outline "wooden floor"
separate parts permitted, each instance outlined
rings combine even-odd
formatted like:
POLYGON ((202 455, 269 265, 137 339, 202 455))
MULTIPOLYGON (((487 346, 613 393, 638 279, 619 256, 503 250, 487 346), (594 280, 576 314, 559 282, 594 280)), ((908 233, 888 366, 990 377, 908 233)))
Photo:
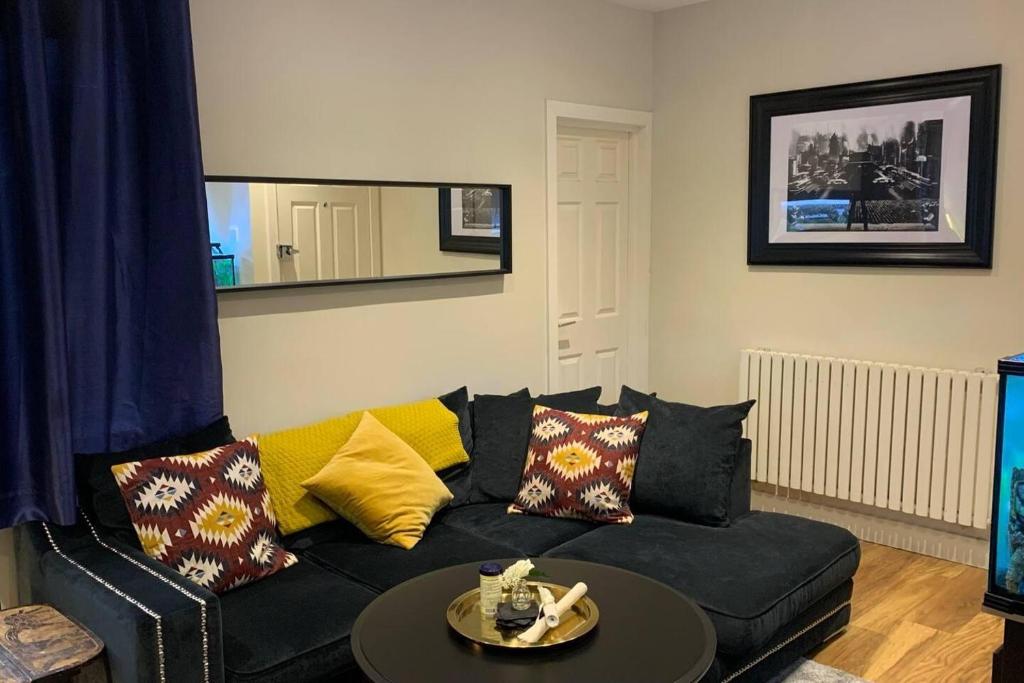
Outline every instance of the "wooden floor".
POLYGON ((846 632, 813 654, 814 660, 855 674, 875 683, 970 683, 990 680, 992 651, 1002 642, 1002 619, 979 612, 987 575, 983 570, 883 546, 864 542, 862 546, 862 560, 854 581, 852 620, 846 632))

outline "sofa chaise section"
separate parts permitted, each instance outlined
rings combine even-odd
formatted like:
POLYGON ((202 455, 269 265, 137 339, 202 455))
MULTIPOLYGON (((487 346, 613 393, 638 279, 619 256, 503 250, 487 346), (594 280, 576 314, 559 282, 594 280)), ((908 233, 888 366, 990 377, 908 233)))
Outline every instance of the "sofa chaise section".
POLYGON ((860 555, 858 539, 843 528, 802 518, 767 512, 752 512, 727 527, 707 527, 654 516, 639 515, 631 526, 605 526, 548 551, 544 556, 598 562, 630 570, 663 582, 695 600, 707 612, 718 633, 718 653, 734 659, 762 650, 779 631, 834 591, 849 583, 857 568, 860 555))
POLYGON ((760 649, 739 655, 730 655, 719 651, 707 675, 702 679, 702 683, 728 683, 734 681, 745 683, 766 683, 776 678, 778 673, 815 648, 841 633, 850 622, 853 581, 849 580, 826 595, 784 626, 767 642, 760 649))

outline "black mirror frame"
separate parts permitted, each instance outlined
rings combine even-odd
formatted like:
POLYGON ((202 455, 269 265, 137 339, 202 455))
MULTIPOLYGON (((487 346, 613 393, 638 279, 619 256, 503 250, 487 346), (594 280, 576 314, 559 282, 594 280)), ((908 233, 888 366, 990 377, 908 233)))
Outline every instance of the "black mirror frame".
MULTIPOLYGON (((346 285, 371 285, 384 282, 401 282, 511 274, 512 270, 512 185, 499 183, 469 183, 335 179, 227 175, 206 175, 203 182, 216 182, 286 184, 301 184, 363 186, 437 188, 439 192, 439 205, 441 195, 448 194, 450 203, 450 189, 455 188, 496 188, 501 190, 502 234, 496 249, 478 252, 499 254, 499 267, 494 269, 408 275, 385 276, 370 278, 358 278, 251 284, 216 289, 217 294, 237 292, 346 285)), ((474 240, 488 238, 452 238, 474 240)), ((450 235, 450 211, 449 207, 449 231, 450 235)))

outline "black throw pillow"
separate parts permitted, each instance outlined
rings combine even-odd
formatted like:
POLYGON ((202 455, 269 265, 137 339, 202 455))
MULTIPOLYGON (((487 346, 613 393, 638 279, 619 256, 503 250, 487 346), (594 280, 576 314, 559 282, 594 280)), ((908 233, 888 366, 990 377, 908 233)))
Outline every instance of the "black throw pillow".
POLYGON ((753 399, 736 405, 702 407, 665 401, 623 385, 620 396, 618 414, 627 415, 646 410, 649 416, 637 459, 630 504, 633 511, 659 514, 676 519, 711 526, 729 526, 731 484, 737 461, 742 433, 742 424, 754 403, 753 399))
POLYGON ((512 501, 518 492, 526 458, 532 423, 533 406, 538 404, 565 411, 593 414, 597 413, 601 386, 581 390, 532 398, 526 388, 507 396, 474 395, 474 450, 471 460, 471 479, 470 502, 512 501))
MULTIPOLYGON (((597 414, 609 416, 621 416, 619 412, 618 413, 619 407, 617 403, 615 404, 598 404, 597 409, 597 414)), ((653 392, 648 396, 657 397, 657 392, 653 392)))
POLYGON ((473 428, 467 387, 464 386, 456 390, 438 397, 444 406, 458 417, 459 432, 464 449, 468 455, 473 453, 473 428))
POLYGON ((124 500, 110 469, 112 465, 154 458, 195 453, 208 450, 234 442, 228 418, 224 416, 211 424, 188 434, 117 453, 87 454, 77 455, 75 460, 78 495, 80 504, 105 530, 113 532, 132 532, 122 537, 136 538, 124 500))

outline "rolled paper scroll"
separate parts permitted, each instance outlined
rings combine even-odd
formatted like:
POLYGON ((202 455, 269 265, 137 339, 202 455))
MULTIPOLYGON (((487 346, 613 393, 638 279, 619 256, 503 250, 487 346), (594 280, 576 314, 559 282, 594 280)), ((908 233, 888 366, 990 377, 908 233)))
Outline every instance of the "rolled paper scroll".
POLYGON ((543 586, 538 586, 538 592, 540 600, 540 607, 541 613, 549 628, 553 628, 559 625, 560 618, 555 607, 555 600, 553 595, 550 590, 543 586))
MULTIPOLYGON (((587 585, 579 581, 554 606, 554 613, 559 619, 580 599, 587 593, 587 585)), ((542 607, 541 616, 533 626, 517 636, 519 640, 531 644, 538 642, 550 628, 548 623, 546 615, 542 607)))
POLYGON ((555 605, 558 616, 560 617, 565 613, 580 599, 586 595, 588 589, 586 583, 577 582, 555 605))

